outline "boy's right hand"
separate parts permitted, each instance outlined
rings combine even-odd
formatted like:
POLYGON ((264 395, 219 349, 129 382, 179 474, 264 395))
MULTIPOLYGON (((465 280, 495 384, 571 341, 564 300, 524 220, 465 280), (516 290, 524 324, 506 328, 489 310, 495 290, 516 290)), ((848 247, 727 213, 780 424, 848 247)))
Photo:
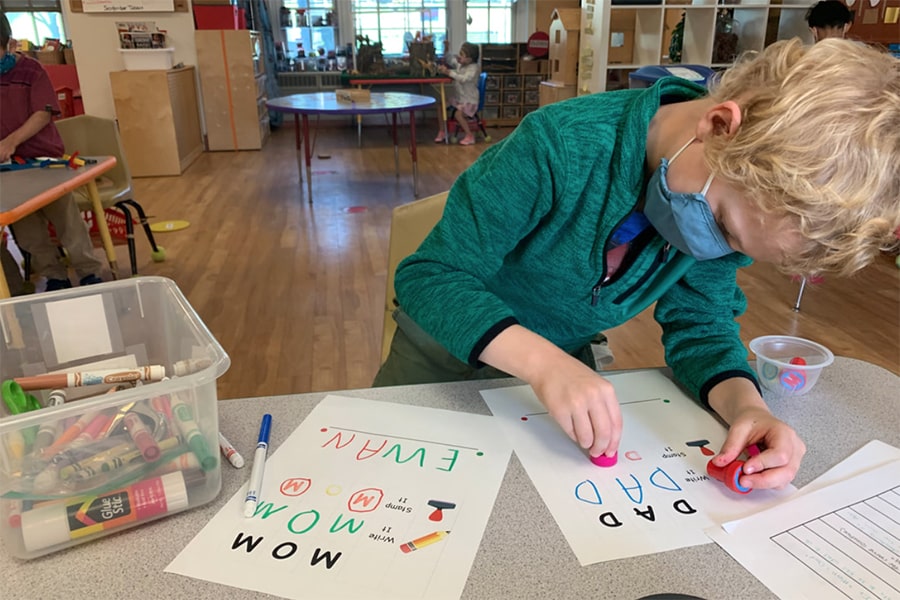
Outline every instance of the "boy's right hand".
POLYGON ((610 456, 617 452, 621 437, 622 425, 621 411, 614 388, 610 382, 581 362, 564 352, 557 365, 551 366, 535 380, 530 381, 535 393, 567 435, 593 457, 603 454, 610 456))
POLYGON ((621 436, 622 418, 615 391, 611 383, 579 360, 568 354, 541 336, 519 325, 512 325, 499 334, 486 346, 479 359, 483 362, 528 382, 541 402, 570 438, 595 457, 604 454, 610 456, 617 451, 621 436))

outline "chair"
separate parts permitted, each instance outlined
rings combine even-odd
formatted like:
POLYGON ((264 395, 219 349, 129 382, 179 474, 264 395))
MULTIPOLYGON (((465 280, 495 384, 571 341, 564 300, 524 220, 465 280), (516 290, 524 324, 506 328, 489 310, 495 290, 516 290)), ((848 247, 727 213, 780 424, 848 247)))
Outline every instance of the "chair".
MULTIPOLYGON (((132 275, 138 275, 131 208, 135 210, 151 246, 151 257, 154 262, 161 262, 165 260, 165 250, 156 244, 153 234, 142 206, 133 199, 132 179, 115 120, 86 115, 80 115, 70 118, 58 120, 55 124, 63 140, 67 154, 72 154, 77 151, 80 156, 114 156, 118 160, 116 166, 104 175, 112 181, 112 186, 98 186, 101 202, 104 209, 117 208, 123 213, 132 275)), ((73 193, 80 211, 91 211, 90 199, 82 188, 73 193)))
POLYGON ((448 194, 448 191, 395 207, 392 213, 388 255, 382 346, 382 363, 387 358, 396 326, 392 313, 398 306, 394 284, 394 277, 398 264, 406 257, 415 251, 441 217, 448 194))
MULTIPOLYGON (((478 109, 474 117, 465 117, 474 135, 479 129, 485 142, 491 142, 491 137, 486 131, 486 125, 482 116, 485 102, 488 73, 482 72, 479 77, 478 87, 479 97, 478 109)), ((448 129, 451 141, 456 143, 456 133, 459 126, 455 119, 451 117, 447 121, 448 129)), ((451 115, 453 115, 456 109, 451 109, 451 115)))

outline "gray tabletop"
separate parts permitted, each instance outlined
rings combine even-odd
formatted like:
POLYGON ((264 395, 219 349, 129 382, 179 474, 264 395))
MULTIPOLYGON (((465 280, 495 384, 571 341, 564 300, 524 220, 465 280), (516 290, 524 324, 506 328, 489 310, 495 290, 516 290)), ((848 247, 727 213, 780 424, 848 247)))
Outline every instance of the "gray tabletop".
MULTIPOLYGON (((764 586, 715 544, 711 544, 581 567, 517 458, 513 454, 463 594, 463 598, 585 598, 634 600, 656 593, 689 594, 707 599, 758 600, 775 597, 764 586)), ((137 598, 210 600, 272 597, 162 572, 167 565, 249 478, 249 468, 237 470, 223 464, 223 487, 219 496, 207 505, 136 528, 31 561, 20 561, 0 550, 0 598, 29 599, 82 598, 119 600, 137 598)), ((837 358, 807 396, 769 401, 774 413, 797 429, 810 448, 794 484, 801 487, 874 438, 900 447, 900 377, 882 368, 853 359, 837 358)), ((262 413, 269 412, 282 426, 273 431, 270 447, 277 448, 327 393, 308 394, 220 401, 220 429, 246 457, 254 446, 262 413)), ((490 414, 479 394, 480 389, 522 384, 516 379, 332 392, 341 395, 486 414, 490 414)))

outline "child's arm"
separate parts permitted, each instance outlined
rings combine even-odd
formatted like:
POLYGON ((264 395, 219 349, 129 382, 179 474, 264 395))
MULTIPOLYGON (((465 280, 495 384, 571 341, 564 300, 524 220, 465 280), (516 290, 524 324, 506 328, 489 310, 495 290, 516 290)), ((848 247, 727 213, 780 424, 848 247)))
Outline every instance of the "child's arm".
POLYGON ((464 65, 466 66, 461 66, 457 69, 448 73, 449 76, 462 84, 477 80, 477 79, 480 74, 480 69, 478 69, 476 65, 464 65))
POLYGON ((49 124, 51 120, 51 113, 45 110, 41 110, 33 113, 19 128, 15 130, 2 140, 0 140, 0 162, 9 160, 18 146, 36 134, 49 124))

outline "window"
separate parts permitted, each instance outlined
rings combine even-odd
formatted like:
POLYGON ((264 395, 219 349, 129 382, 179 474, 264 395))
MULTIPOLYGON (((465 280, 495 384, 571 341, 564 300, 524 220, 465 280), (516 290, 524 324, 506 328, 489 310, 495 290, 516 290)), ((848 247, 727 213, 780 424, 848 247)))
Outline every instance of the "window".
POLYGON ((352 7, 356 36, 367 36, 373 42, 380 41, 383 46, 383 55, 399 56, 407 53, 407 43, 414 40, 417 33, 425 36, 431 34, 437 54, 442 54, 447 34, 447 0, 353 0, 352 7))
POLYGON ((511 43, 513 39, 514 7, 515 0, 469 0, 467 4, 467 13, 466 18, 467 24, 466 41, 479 44, 490 43, 499 43, 504 44, 511 43))
POLYGON ((62 41, 66 41, 66 36, 62 16, 60 0, 0 0, 0 7, 6 14, 11 26, 13 39, 30 41, 38 46, 42 46, 46 38, 54 38, 62 41))
POLYGON ((301 48, 307 56, 323 52, 336 51, 336 39, 337 29, 334 0, 283 0, 281 16, 283 34, 287 44, 287 51, 290 56, 295 56, 301 48))

